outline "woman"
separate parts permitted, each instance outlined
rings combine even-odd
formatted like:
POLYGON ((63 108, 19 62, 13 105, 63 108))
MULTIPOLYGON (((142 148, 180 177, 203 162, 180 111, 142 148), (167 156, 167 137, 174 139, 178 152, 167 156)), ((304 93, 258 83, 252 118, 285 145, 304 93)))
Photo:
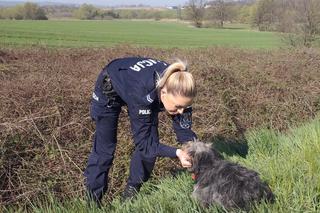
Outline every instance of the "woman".
POLYGON ((85 171, 86 185, 90 200, 91 199, 99 204, 103 195, 107 189, 108 175, 109 170, 112 164, 117 138, 117 127, 119 114, 122 106, 127 105, 135 144, 135 150, 132 156, 130 167, 130 173, 126 188, 122 195, 123 199, 133 198, 139 190, 143 182, 148 180, 153 169, 157 157, 169 157, 173 158, 178 157, 183 167, 190 167, 189 156, 182 150, 159 143, 158 126, 158 112, 165 110, 169 113, 173 121, 173 127, 177 136, 177 140, 181 143, 193 140, 197 137, 191 129, 191 105, 196 93, 195 82, 193 77, 190 73, 186 71, 186 65, 179 61, 170 65, 162 61, 149 58, 131 57, 129 58, 122 58, 114 60, 105 67, 99 75, 96 83, 91 106, 91 115, 96 124, 96 129, 92 151, 89 157, 87 167, 85 171))

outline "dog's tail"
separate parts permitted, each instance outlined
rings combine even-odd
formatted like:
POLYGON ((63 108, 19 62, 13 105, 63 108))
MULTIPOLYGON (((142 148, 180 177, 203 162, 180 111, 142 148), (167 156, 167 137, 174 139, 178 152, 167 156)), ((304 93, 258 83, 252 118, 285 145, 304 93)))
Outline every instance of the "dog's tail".
POLYGON ((276 198, 274 194, 269 186, 266 182, 262 183, 264 184, 264 196, 263 196, 266 202, 270 203, 274 203, 276 199, 276 198))

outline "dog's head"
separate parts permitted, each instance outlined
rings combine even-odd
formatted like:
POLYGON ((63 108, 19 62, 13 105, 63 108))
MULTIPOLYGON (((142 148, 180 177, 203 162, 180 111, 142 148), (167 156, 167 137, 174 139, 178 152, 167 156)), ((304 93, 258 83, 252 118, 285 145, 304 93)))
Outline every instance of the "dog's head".
POLYGON ((212 167, 215 162, 223 159, 223 156, 218 152, 214 149, 212 148, 212 144, 200 142, 201 141, 192 141, 187 143, 181 148, 185 151, 186 151, 191 158, 192 164, 191 168, 187 169, 191 172, 196 174, 200 172, 201 169, 205 169, 209 167, 212 167))

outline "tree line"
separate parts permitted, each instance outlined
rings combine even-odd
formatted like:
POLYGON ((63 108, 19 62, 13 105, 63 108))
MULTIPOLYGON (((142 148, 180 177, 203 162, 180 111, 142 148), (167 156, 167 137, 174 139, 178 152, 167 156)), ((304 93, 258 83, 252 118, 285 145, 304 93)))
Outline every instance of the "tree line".
POLYGON ((256 9, 254 14, 252 23, 260 30, 271 31, 276 31, 284 33, 283 35, 287 38, 287 40, 291 45, 296 46, 302 43, 305 46, 311 46, 313 42, 315 42, 319 36, 320 32, 320 0, 259 0, 256 5, 256 9))
MULTIPOLYGON (((25 3, 27 4, 6 8, 0 8, 0 18, 5 19, 47 19, 43 17, 45 16, 48 18, 73 18, 86 20, 103 19, 153 19, 157 20, 164 19, 173 19, 192 20, 192 17, 189 11, 190 10, 189 3, 182 7, 174 7, 170 9, 166 8, 134 8, 134 7, 126 9, 99 8, 89 4, 83 4, 79 7, 68 5, 55 5, 38 7, 36 3, 25 3), (32 17, 22 15, 31 7, 34 8, 29 14, 33 14, 32 17), (41 13, 41 16, 37 15, 41 13)), ((248 5, 249 0, 243 0, 239 2, 228 3, 228 10, 224 14, 228 20, 239 22, 249 22, 248 18, 250 11, 250 5, 248 5)), ((209 11, 206 14, 205 19, 214 18, 215 11, 210 11, 210 9, 205 9, 209 11)), ((211 0, 207 5, 213 4, 211 0)), ((220 15, 216 15, 217 18, 220 15)))
POLYGON ((176 19, 177 17, 177 10, 163 9, 150 8, 144 9, 137 9, 133 8, 127 9, 103 9, 97 8, 92 5, 86 4, 82 4, 78 9, 73 12, 73 17, 80 19, 88 20, 97 19, 152 19, 156 20, 165 19, 176 19))
POLYGON ((46 15, 45 10, 34 3, 27 2, 27 3, 21 5, 17 5, 13 7, 5 8, 0 8, 0 19, 11 19, 20 20, 24 19, 28 20, 47 20, 48 18, 46 15))
POLYGON ((261 31, 274 31, 281 32, 286 41, 293 46, 303 45, 308 47, 320 37, 320 0, 269 0, 243 1, 234 2, 236 1, 218 0, 213 1, 197 0, 189 0, 187 10, 188 8, 189 17, 193 22, 196 27, 203 27, 205 22, 209 20, 214 21, 218 27, 223 27, 225 22, 239 21, 243 23, 250 23, 251 27, 256 28, 261 31))

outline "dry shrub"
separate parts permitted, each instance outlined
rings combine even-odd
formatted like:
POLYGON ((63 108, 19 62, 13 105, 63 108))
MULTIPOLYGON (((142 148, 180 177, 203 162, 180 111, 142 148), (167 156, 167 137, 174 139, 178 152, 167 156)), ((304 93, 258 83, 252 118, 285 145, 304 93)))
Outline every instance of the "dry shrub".
MULTIPOLYGON (((83 195, 83 173, 90 150, 94 127, 89 115, 90 98, 97 75, 105 64, 118 57, 144 55, 172 62, 175 57, 189 62, 189 70, 196 76, 199 92, 194 105, 194 130, 202 140, 212 140, 213 137, 236 138, 250 128, 264 127, 285 130, 291 125, 314 117, 320 109, 320 55, 316 50, 282 51, 267 52, 219 48, 195 49, 191 50, 138 48, 127 46, 117 46, 112 48, 100 49, 0 49, 0 130, 1 134, 0 139, 0 204, 6 205, 13 204, 26 205, 49 192, 62 199, 83 195)), ((109 192, 105 199, 109 200, 123 189, 128 173, 130 155, 133 149, 132 136, 128 131, 130 126, 125 108, 120 116, 120 124, 118 134, 118 144, 113 168, 110 174, 109 192)), ((162 143, 176 145, 169 118, 161 113, 159 131, 162 143)), ((165 175, 170 169, 180 166, 176 160, 168 159, 158 159, 154 174, 155 179, 165 175)))

